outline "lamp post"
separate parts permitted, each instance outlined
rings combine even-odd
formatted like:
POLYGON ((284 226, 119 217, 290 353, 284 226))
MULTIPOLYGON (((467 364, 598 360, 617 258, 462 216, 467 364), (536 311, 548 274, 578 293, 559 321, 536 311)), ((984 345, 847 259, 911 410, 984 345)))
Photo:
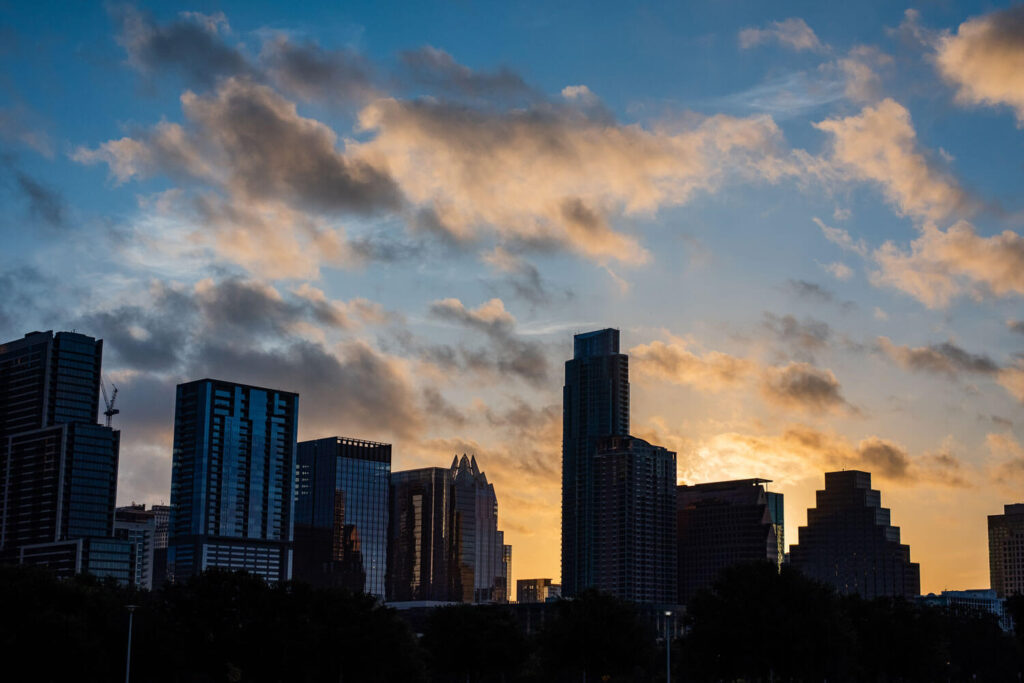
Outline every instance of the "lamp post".
POLYGON ((131 646, 133 623, 133 613, 137 606, 129 604, 125 606, 129 613, 129 623, 127 643, 126 667, 125 678, 125 683, 130 683, 131 646))
POLYGON ((666 658, 666 683, 671 683, 671 647, 672 641, 670 629, 670 621, 673 614, 671 611, 664 611, 665 621, 665 636, 666 658))

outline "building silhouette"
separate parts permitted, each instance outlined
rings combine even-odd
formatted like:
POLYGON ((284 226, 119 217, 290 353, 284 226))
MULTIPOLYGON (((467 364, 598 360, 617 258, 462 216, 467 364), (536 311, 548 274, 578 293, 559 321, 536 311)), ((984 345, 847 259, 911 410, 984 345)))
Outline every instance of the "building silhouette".
POLYGON ((49 331, 28 333, 24 338, 0 345, 0 492, 0 560, 48 566, 64 577, 81 571, 129 582, 131 543, 113 538, 120 432, 98 423, 103 341, 79 333, 49 331))
POLYGON ((593 463, 599 437, 629 434, 629 401, 628 356, 619 352, 619 330, 606 329, 597 331, 575 335, 573 358, 565 363, 565 381, 563 392, 562 494, 562 548, 561 559, 563 592, 568 598, 595 584, 595 524, 593 463))
POLYGON ((677 594, 676 497, 676 453, 631 436, 608 436, 598 440, 592 464, 594 520, 594 560, 593 587, 621 599, 640 603, 675 604, 677 594))
POLYGON ((245 570, 272 582, 291 579, 296 437, 298 394, 213 379, 202 379, 177 386, 175 414, 168 558, 168 578, 179 580, 208 569, 245 570))
POLYGON ((452 498, 454 509, 454 552, 453 599, 463 602, 494 602, 501 601, 500 593, 504 591, 499 586, 503 575, 504 535, 498 528, 498 504, 493 484, 488 483, 485 473, 479 469, 475 456, 469 457, 464 453, 461 458, 455 457, 451 466, 452 498))
POLYGON ((156 526, 154 537, 154 553, 153 586, 160 587, 166 582, 167 576, 168 532, 169 533, 170 505, 151 505, 150 510, 154 515, 156 526))
POLYGON ((543 603, 561 597, 561 585, 553 583, 553 579, 547 578, 537 578, 533 579, 522 579, 517 581, 517 594, 516 599, 518 603, 543 603))
POLYGON ((293 578, 307 581, 315 585, 340 587, 376 596, 383 600, 385 596, 391 445, 342 437, 332 437, 298 443, 297 460, 293 578))
POLYGON ((678 581, 678 601, 685 604, 700 590, 711 585, 723 569, 742 563, 767 560, 780 568, 784 558, 784 531, 783 494, 766 491, 767 479, 746 479, 678 486, 677 493, 678 581))
POLYGON ((856 470, 825 473, 825 489, 816 492, 816 507, 808 510, 808 525, 799 528, 799 543, 790 547, 790 563, 810 578, 832 585, 840 594, 858 594, 867 600, 882 596, 915 597, 920 594, 920 569, 918 564, 910 562, 910 546, 900 543, 900 528, 890 525, 890 510, 881 506, 880 491, 871 488, 870 473, 856 470))
POLYGON ((496 585, 495 602, 504 603, 508 602, 512 599, 511 590, 512 562, 512 545, 504 543, 504 532, 498 531, 502 544, 502 557, 501 574, 496 580, 496 585))
POLYGON ((157 513, 153 510, 146 510, 145 504, 133 504, 115 509, 114 533, 115 537, 129 541, 132 545, 131 556, 131 575, 130 584, 138 588, 149 590, 153 588, 154 582, 157 523, 157 513))
POLYGON ((1004 514, 988 516, 989 553, 990 576, 991 588, 1002 598, 1017 595, 1024 595, 1024 504, 1004 505, 1004 514))
POLYGON ((452 546, 452 530, 454 526, 454 509, 451 498, 451 469, 435 467, 393 472, 391 478, 386 595, 389 602, 422 601, 447 601, 451 599, 451 587, 450 578, 454 572, 452 546))

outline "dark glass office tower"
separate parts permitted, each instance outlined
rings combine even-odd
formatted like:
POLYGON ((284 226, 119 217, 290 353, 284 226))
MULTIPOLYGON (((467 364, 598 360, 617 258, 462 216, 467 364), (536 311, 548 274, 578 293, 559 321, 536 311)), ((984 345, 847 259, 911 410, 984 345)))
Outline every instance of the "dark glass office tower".
POLYGON ((387 577, 387 601, 420 601, 451 601, 451 578, 455 573, 453 548, 454 508, 452 501, 452 471, 445 468, 423 468, 392 473, 391 480, 387 577))
POLYGON ((294 553, 294 577, 317 585, 341 587, 385 598, 391 445, 341 437, 331 437, 298 443, 298 455, 294 553))
POLYGON ((574 336, 574 358, 565 363, 565 384, 563 388, 562 501, 562 570, 563 594, 568 598, 595 584, 594 569, 594 497, 592 468, 597 441, 600 437, 629 434, 629 401, 628 356, 619 352, 619 330, 605 329, 574 336))
POLYGON ((463 602, 491 602, 496 600, 496 591, 500 582, 503 551, 503 535, 498 529, 498 505, 494 487, 479 468, 475 456, 470 458, 464 453, 460 459, 456 455, 451 467, 453 492, 452 497, 454 510, 453 545, 455 573, 452 577, 452 599, 463 602))
POLYGON ((631 436, 611 436, 598 440, 592 466, 594 501, 594 587, 624 600, 640 603, 672 604, 676 602, 677 565, 676 560, 676 453, 631 436))
POLYGON ((700 590, 711 585, 723 569, 744 562, 767 561, 780 568, 784 558, 783 494, 766 491, 765 485, 771 481, 759 478, 681 486, 677 488, 678 584, 678 600, 685 604, 700 590))
POLYGON ((168 558, 168 576, 174 581, 210 568, 248 571, 273 582, 291 579, 291 571, 298 394, 210 379, 204 379, 178 385, 175 415, 168 558))
POLYGON ((871 488, 871 478, 868 472, 849 470, 825 474, 825 489, 816 492, 816 507, 808 510, 808 525, 799 528, 799 543, 790 547, 790 563, 810 578, 832 585, 842 594, 857 594, 867 599, 883 596, 916 597, 920 592, 920 564, 910 562, 910 546, 900 543, 900 528, 890 525, 890 510, 881 507, 880 492, 871 488))
POLYGON ((114 533, 116 537, 130 542, 132 546, 131 584, 137 588, 149 590, 153 588, 154 572, 155 539, 157 527, 157 516, 153 510, 146 510, 145 504, 134 504, 117 508, 114 525, 114 533))
POLYGON ((35 332, 0 346, 0 492, 0 558, 10 561, 49 565, 62 573, 86 571, 128 582, 130 544, 112 539, 119 453, 119 432, 96 423, 99 405, 102 341, 72 332, 35 332))

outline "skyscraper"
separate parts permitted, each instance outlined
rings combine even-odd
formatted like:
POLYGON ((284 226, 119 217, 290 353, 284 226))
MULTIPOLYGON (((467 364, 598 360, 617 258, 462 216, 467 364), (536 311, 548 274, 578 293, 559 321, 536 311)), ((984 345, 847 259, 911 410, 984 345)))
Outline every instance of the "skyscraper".
POLYGON ((156 513, 152 510, 145 510, 145 504, 131 505, 117 508, 114 525, 114 536, 128 541, 132 544, 131 584, 138 588, 149 590, 153 588, 155 563, 154 559, 157 523, 156 513))
POLYGON ((27 334, 24 338, 0 345, 0 492, 0 558, 13 562, 48 565, 62 575, 84 571, 128 582, 130 544, 113 539, 120 432, 97 424, 103 341, 77 333, 48 331, 27 334))
POLYGON ((790 547, 791 564, 809 577, 833 585, 841 594, 857 594, 867 599, 883 596, 917 597, 920 592, 920 566, 910 561, 910 546, 900 543, 900 530, 890 524, 890 510, 881 506, 880 492, 871 488, 871 473, 849 470, 825 474, 825 489, 816 492, 816 507, 808 510, 808 525, 799 528, 799 543, 790 547))
POLYGON ((1024 595, 1024 504, 1004 505, 1004 514, 988 516, 989 554, 991 588, 1002 598, 1017 595, 1024 595))
POLYGON ((502 572, 503 535, 498 529, 498 505, 494 487, 479 468, 475 456, 468 458, 464 453, 460 459, 456 455, 451 467, 452 476, 454 516, 454 553, 453 598, 463 602, 495 602, 496 589, 502 572))
POLYGON ((392 473, 391 482, 386 593, 388 601, 447 601, 451 599, 450 578, 453 574, 452 531, 454 524, 454 509, 451 498, 452 470, 444 468, 423 468, 392 473))
POLYGON ((341 587, 385 598, 391 445, 349 438, 332 437, 298 443, 294 554, 294 577, 316 584, 341 587))
POLYGON ((766 485, 771 480, 747 479, 682 486, 677 489, 678 582, 680 603, 687 603, 700 589, 710 586, 723 569, 743 562, 768 561, 778 567, 782 565, 784 554, 783 494, 766 491, 766 485))
POLYGON ((593 587, 619 598, 640 603, 675 604, 677 591, 676 534, 676 453, 631 436, 609 436, 598 440, 592 466, 595 526, 593 587))
POLYGON ((573 358, 565 363, 565 383, 563 389, 562 501, 562 582, 564 595, 571 597, 584 588, 594 585, 595 540, 593 475, 592 470, 598 438, 629 433, 629 401, 628 356, 619 352, 619 331, 613 328, 575 335, 573 358))
POLYGON ((298 394, 210 379, 204 379, 178 385, 175 414, 168 558, 168 577, 177 580, 210 568, 249 571, 269 581, 290 580, 291 572, 298 394))

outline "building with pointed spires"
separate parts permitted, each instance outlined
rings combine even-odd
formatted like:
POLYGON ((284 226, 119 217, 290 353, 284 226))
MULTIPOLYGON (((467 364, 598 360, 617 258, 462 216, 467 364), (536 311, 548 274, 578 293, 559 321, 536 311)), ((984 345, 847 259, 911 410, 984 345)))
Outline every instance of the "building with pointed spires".
POLYGON ((857 594, 866 599, 885 596, 914 598, 920 594, 920 565, 910 561, 910 547, 900 543, 900 528, 891 525, 889 509, 881 507, 880 491, 871 488, 871 474, 863 471, 847 470, 825 474, 825 489, 816 492, 816 507, 808 510, 807 525, 799 528, 799 543, 790 547, 790 563, 810 578, 832 585, 840 594, 857 594))
POLYGON ((453 594, 460 602, 492 602, 497 600, 496 592, 504 592, 498 586, 503 573, 502 569, 504 549, 503 533, 498 530, 498 506, 493 484, 488 483, 486 476, 479 468, 474 455, 469 457, 465 454, 454 458, 451 467, 453 491, 454 521, 454 556, 453 594))

